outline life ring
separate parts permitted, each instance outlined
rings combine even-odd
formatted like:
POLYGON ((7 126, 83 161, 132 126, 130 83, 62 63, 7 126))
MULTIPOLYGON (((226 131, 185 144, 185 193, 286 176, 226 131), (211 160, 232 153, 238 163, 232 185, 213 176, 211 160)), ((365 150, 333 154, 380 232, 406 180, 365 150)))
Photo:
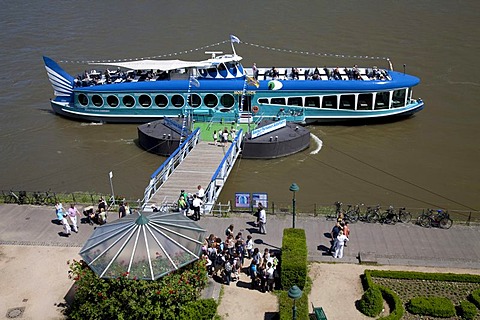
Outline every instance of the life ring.
POLYGON ((255 113, 258 113, 259 109, 259 107, 257 106, 253 106, 252 110, 254 114, 255 113))

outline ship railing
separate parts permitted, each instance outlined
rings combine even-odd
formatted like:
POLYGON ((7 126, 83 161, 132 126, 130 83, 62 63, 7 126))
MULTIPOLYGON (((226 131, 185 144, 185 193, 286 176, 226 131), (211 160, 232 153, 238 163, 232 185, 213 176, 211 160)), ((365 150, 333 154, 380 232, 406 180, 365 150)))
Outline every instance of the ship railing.
POLYGON ((198 128, 193 132, 192 132, 182 144, 172 153, 168 159, 164 161, 160 167, 151 175, 149 183, 144 192, 144 196, 140 203, 140 207, 144 209, 146 205, 153 196, 161 187, 173 173, 175 170, 187 156, 199 141, 200 135, 200 128, 198 128))
POLYGON ((242 142, 244 134, 243 130, 240 129, 231 144, 224 156, 217 169, 213 175, 209 184, 205 191, 205 203, 203 209, 204 214, 211 213, 215 203, 233 167, 235 162, 239 155, 241 151, 242 142))

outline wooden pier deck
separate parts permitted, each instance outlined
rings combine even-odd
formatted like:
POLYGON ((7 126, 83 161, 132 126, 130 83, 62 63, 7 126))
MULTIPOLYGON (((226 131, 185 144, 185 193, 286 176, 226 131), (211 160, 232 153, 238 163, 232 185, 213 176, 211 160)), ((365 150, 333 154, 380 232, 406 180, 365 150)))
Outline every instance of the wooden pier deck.
POLYGON ((185 190, 188 194, 197 192, 197 186, 200 185, 205 189, 209 184, 213 175, 217 169, 227 150, 230 144, 224 147, 217 145, 216 147, 213 142, 204 141, 200 141, 176 169, 168 179, 149 201, 147 206, 154 204, 159 206, 163 203, 175 203, 178 199, 181 190, 185 190))

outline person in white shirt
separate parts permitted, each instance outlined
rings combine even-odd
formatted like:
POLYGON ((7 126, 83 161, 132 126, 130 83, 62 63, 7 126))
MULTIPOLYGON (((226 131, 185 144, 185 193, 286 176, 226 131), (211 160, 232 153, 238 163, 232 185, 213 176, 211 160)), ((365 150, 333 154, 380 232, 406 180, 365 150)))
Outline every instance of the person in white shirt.
POLYGON ((334 248, 335 246, 334 258, 342 258, 345 244, 345 243, 350 240, 343 234, 343 231, 340 231, 335 241, 334 248))
POLYGON ((266 216, 266 212, 262 204, 260 203, 258 204, 259 212, 259 218, 258 216, 259 224, 259 232, 262 234, 266 234, 266 221, 267 223, 266 216))
POLYGON ((194 197, 193 202, 192 204, 194 213, 193 216, 193 220, 199 221, 200 219, 200 208, 203 203, 203 202, 195 193, 194 197))
POLYGON ((197 197, 201 199, 200 200, 204 201, 203 200, 205 195, 205 192, 201 185, 198 185, 197 188, 198 189, 197 193, 197 197))

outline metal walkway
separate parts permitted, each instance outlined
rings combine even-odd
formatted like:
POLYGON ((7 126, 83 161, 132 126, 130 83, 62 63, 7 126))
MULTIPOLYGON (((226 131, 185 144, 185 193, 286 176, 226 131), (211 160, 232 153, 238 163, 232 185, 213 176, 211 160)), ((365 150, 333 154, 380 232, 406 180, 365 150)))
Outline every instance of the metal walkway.
POLYGON ((175 170, 174 172, 149 201, 149 204, 157 203, 157 206, 163 203, 174 203, 178 200, 181 190, 185 190, 188 194, 197 192, 197 186, 200 185, 205 189, 210 183, 213 175, 217 169, 227 150, 227 147, 216 146, 212 143, 208 142, 200 141, 192 150, 188 155, 175 170))
POLYGON ((233 142, 224 147, 219 145, 215 146, 212 142, 202 142, 199 140, 200 132, 197 128, 177 149, 151 176, 149 184, 145 190, 144 197, 141 205, 143 210, 148 211, 152 210, 152 203, 162 209, 167 209, 178 201, 181 190, 185 190, 188 193, 194 194, 198 191, 197 186, 201 185, 205 191, 204 205, 202 209, 203 213, 211 213, 216 201, 237 158, 241 151, 241 143, 243 139, 243 131, 239 130, 233 142))

